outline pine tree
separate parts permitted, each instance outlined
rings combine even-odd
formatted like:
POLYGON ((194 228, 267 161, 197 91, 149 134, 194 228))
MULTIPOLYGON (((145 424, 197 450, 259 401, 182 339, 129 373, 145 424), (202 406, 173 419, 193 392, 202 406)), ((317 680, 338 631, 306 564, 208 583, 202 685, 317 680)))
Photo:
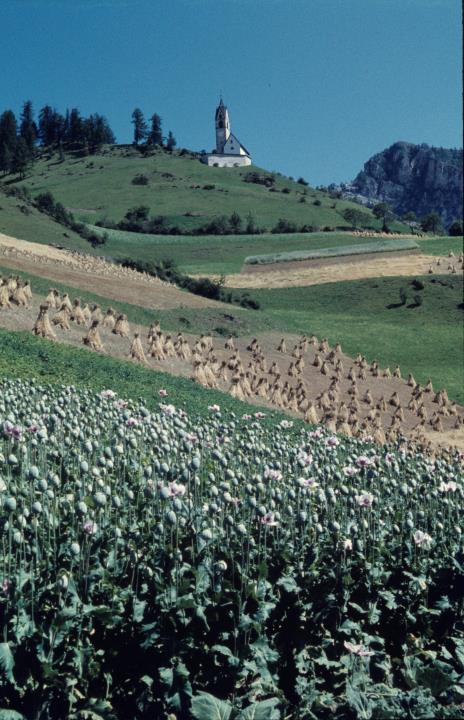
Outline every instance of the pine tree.
POLYGON ((31 156, 33 155, 35 145, 38 135, 37 127, 33 117, 32 101, 25 101, 23 105, 20 121, 20 135, 25 141, 31 156))
POLYGON ((147 140, 150 144, 162 146, 163 145, 162 130, 162 123, 161 119, 159 115, 155 113, 151 118, 151 128, 147 140))
POLYGON ((148 130, 147 125, 142 112, 138 107, 132 112, 132 123, 134 126, 134 144, 137 145, 146 138, 148 130))
POLYGON ((169 131, 168 136, 166 143, 166 148, 170 153, 175 148, 177 144, 172 132, 173 131, 169 131))
POLYGON ((12 159, 13 155, 12 151, 7 144, 3 142, 0 146, 0 170, 4 175, 9 173, 11 169, 12 159))
POLYGON ((39 112, 38 134, 41 144, 46 147, 50 147, 60 140, 60 120, 61 116, 50 106, 46 104, 39 112))
POLYGON ((11 164, 11 172, 18 174, 22 180, 31 161, 31 156, 30 151, 24 138, 20 136, 16 144, 16 145, 11 164))

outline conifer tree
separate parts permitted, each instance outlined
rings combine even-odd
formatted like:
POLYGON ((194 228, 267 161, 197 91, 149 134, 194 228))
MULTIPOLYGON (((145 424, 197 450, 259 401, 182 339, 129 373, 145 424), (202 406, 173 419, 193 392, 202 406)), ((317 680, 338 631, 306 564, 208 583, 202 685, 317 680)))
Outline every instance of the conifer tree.
POLYGON ((147 130, 147 125, 142 112, 139 108, 135 108, 132 114, 132 123, 134 126, 134 144, 137 145, 146 138, 148 129, 147 130))
POLYGON ((169 131, 168 136, 166 143, 166 149, 170 152, 175 148, 177 144, 172 132, 173 131, 169 131))
POLYGON ((32 101, 25 101, 23 105, 20 121, 20 135, 25 141, 31 156, 33 155, 35 145, 38 135, 38 130, 33 115, 32 101))
POLYGON ((11 172, 19 174, 20 178, 23 179, 31 160, 31 154, 24 137, 19 137, 16 145, 11 164, 11 172))
POLYGON ((154 113, 151 118, 151 128, 147 140, 150 144, 162 146, 163 145, 162 128, 162 124, 160 116, 158 114, 154 113))

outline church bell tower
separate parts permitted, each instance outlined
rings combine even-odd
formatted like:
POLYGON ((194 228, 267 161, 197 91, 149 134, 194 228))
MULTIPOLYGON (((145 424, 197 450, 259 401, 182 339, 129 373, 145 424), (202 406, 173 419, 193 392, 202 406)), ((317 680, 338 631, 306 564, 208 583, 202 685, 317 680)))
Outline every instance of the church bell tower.
POLYGON ((224 147, 230 135, 230 123, 228 110, 226 106, 225 106, 221 96, 220 102, 216 110, 215 116, 216 138, 216 153, 224 153, 224 147))

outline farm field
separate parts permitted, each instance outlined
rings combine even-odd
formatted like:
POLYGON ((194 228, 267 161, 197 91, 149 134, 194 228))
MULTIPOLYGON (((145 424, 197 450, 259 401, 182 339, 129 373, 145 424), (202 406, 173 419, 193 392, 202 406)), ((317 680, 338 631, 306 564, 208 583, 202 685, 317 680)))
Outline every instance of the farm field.
POLYGON ((462 380, 464 370, 462 350, 464 343, 463 314, 462 304, 463 290, 462 276, 427 276, 414 278, 425 285, 423 290, 415 291, 412 278, 374 278, 367 280, 331 283, 316 286, 261 290, 249 290, 250 297, 259 301, 262 313, 290 332, 309 333, 327 337, 330 343, 340 342, 349 354, 353 356, 360 352, 370 360, 376 359, 383 365, 400 364, 403 373, 412 372, 421 383, 432 377, 434 383, 446 388, 461 403, 464 399, 462 380), (408 298, 404 307, 400 303, 400 288, 405 288, 408 298), (421 296, 422 305, 415 306, 414 295, 421 296))
POLYGON ((347 232, 339 233, 276 234, 215 236, 172 236, 149 235, 101 228, 90 226, 91 230, 102 235, 106 234, 109 239, 99 251, 116 258, 125 258, 142 259, 146 261, 158 262, 168 258, 174 260, 182 271, 189 274, 202 275, 239 273, 246 259, 250 254, 257 255, 272 252, 319 250, 330 247, 348 247, 359 244, 360 238, 347 232))
MULTIPOLYGON (((384 366, 400 365, 404 374, 411 371, 423 384, 431 377, 435 385, 444 386, 453 399, 463 402, 462 382, 463 364, 461 349, 463 345, 462 302, 462 276, 448 274, 410 278, 384 278, 269 290, 248 290, 249 296, 259 302, 260 310, 249 310, 204 299, 179 292, 179 298, 186 297, 185 306, 163 307, 162 288, 156 291, 145 307, 118 300, 120 284, 116 282, 106 296, 80 289, 78 293, 84 302, 96 302, 103 306, 110 304, 117 310, 126 313, 130 321, 146 325, 158 319, 166 330, 174 332, 206 332, 239 335, 260 335, 265 332, 304 334, 327 337, 332 345, 339 341, 351 357, 361 352, 371 361, 376 359, 384 366), (204 302, 201 312, 188 306, 188 297, 204 302), (401 288, 405 288, 408 298, 405 306, 399 306, 401 288), (413 283, 415 279, 424 284, 424 290, 415 290, 413 283), (420 296, 422 304, 415 307, 414 296, 420 296)), ((46 295, 50 286, 50 280, 38 277, 29 272, 19 274, 29 280, 39 294, 46 295)), ((66 282, 52 283, 75 298, 77 289, 66 282)), ((2 271, 5 276, 12 271, 4 262, 2 271)))
POLYGON ((15 379, 2 381, 0 455, 2 466, 0 515, 9 555, 2 555, 2 626, 0 690, 6 717, 29 720, 46 710, 49 719, 178 717, 193 720, 220 718, 277 720, 419 717, 460 718, 464 643, 460 631, 463 603, 461 508, 464 491, 459 457, 435 460, 419 455, 292 426, 287 421, 272 424, 212 407, 202 415, 191 405, 187 412, 164 400, 159 405, 126 399, 107 387, 101 392, 15 379))
MULTIPOLYGON (((272 173, 257 167, 224 169, 205 166, 190 154, 168 153, 160 150, 145 158, 133 147, 106 146, 101 152, 93 156, 75 158, 68 156, 61 162, 57 153, 40 159, 24 179, 8 178, 9 184, 25 187, 35 196, 44 192, 52 192, 56 200, 70 209, 79 220, 92 223, 98 220, 119 222, 131 207, 143 205, 149 207, 152 215, 164 215, 170 224, 190 229, 221 215, 229 216, 236 211, 245 221, 250 210, 258 227, 271 229, 281 217, 298 224, 339 227, 350 227, 339 213, 348 207, 360 208, 349 201, 334 199, 323 193, 276 174, 275 189, 279 192, 271 192, 267 186, 242 181, 245 173, 254 171, 268 178, 272 173), (145 175, 149 182, 145 185, 136 185, 131 181, 138 175, 145 175)), ((380 227, 379 222, 367 209, 372 219, 372 227, 380 227)), ((406 229, 401 223, 397 229, 406 229)))

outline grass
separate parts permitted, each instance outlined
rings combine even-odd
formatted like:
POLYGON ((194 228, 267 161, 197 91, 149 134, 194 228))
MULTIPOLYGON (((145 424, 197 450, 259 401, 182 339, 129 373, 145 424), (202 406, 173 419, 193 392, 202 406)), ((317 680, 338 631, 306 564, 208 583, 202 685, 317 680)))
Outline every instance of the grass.
MULTIPOLYGON (((222 409, 240 414, 257 412, 257 407, 234 399, 225 393, 204 388, 190 380, 145 368, 136 364, 91 352, 85 349, 76 348, 37 338, 28 333, 7 331, 0 327, 0 378, 36 379, 43 383, 74 385, 78 387, 86 387, 98 391, 111 388, 124 398, 139 398, 148 408, 155 408, 160 400, 159 389, 167 389, 168 395, 162 402, 171 403, 192 413, 207 414, 209 405, 219 404, 222 409)), ((266 409, 267 420, 272 423, 285 417, 283 414, 266 409)))
POLYGON ((427 254, 436 255, 448 255, 449 251, 451 251, 456 255, 458 255, 464 251, 463 237, 454 237, 446 236, 444 237, 430 237, 423 239, 418 238, 418 242, 423 252, 427 254))
MULTIPOLYGON (((348 207, 360 207, 348 201, 333 199, 326 194, 303 186, 285 177, 276 175, 275 187, 278 192, 271 192, 266 186, 242 182, 246 173, 255 170, 263 174, 270 174, 258 168, 209 168, 191 155, 170 154, 160 150, 145 158, 133 147, 106 146, 98 155, 79 158, 68 157, 63 161, 59 160, 58 154, 42 156, 23 181, 15 177, 5 180, 27 187, 34 196, 50 190, 56 199, 72 210, 77 218, 86 222, 98 220, 120 221, 129 208, 140 205, 148 206, 152 214, 165 216, 169 222, 190 229, 206 222, 219 215, 229 216, 236 211, 244 220, 251 211, 258 226, 270 229, 283 217, 300 225, 305 224, 320 226, 349 226, 340 213, 348 207), (141 173, 149 178, 148 185, 134 185, 131 180, 141 173)), ((379 222, 367 211, 371 215, 373 227, 379 227, 379 222)))
POLYGON ((7 196, 0 192, 0 232, 17 238, 43 244, 55 244, 88 252, 91 246, 77 234, 61 225, 45 214, 41 213, 30 205, 19 199, 11 196, 7 196))
MULTIPOLYGON (((279 234, 213 236, 174 236, 150 235, 114 230, 105 230, 90 225, 91 230, 101 234, 106 233, 109 239, 98 251, 114 258, 129 258, 157 262, 170 257, 184 273, 196 275, 208 274, 228 274, 239 273, 249 253, 257 255, 264 253, 278 253, 284 251, 298 251, 307 252, 332 247, 350 247, 359 243, 359 237, 346 232, 330 233, 279 234)), ((376 245, 381 240, 371 243, 376 245)))
POLYGON ((384 239, 361 244, 350 244, 339 246, 326 248, 269 254, 250 256, 245 259, 245 264, 271 264, 281 262, 301 261, 303 260, 346 256, 376 253, 380 253, 418 249, 417 243, 408 239, 399 239, 385 240, 384 239))
POLYGON ((403 374, 412 372, 420 383, 425 383, 430 376, 437 387, 446 387, 450 396, 462 403, 464 399, 463 380, 463 282, 460 276, 431 276, 418 277, 424 284, 424 291, 415 291, 410 278, 381 278, 333 283, 315 286, 264 290, 250 290, 250 296, 260 302, 262 314, 273 320, 275 324, 289 332, 314 333, 320 337, 327 337, 332 344, 340 340, 345 352, 353 356, 360 352, 370 360, 377 359, 382 366, 400 364, 403 374), (407 305, 399 306, 399 291, 404 286, 408 295, 407 305), (422 305, 414 306, 414 294, 423 297, 422 305))

